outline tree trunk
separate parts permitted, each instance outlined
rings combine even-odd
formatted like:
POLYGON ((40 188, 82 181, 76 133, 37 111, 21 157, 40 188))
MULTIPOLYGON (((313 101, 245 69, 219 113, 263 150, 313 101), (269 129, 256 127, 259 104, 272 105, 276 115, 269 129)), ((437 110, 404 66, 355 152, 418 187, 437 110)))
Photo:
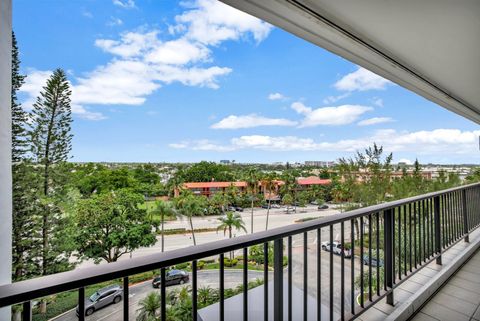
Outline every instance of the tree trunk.
POLYGON ((253 196, 252 194, 251 207, 251 233, 253 234, 254 223, 253 222, 253 211, 254 203, 253 196))
MULTIPOLYGON (((228 227, 229 233, 229 239, 233 238, 232 237, 232 230, 231 226, 228 227)), ((233 258, 233 251, 230 251, 230 260, 234 259, 233 258)))
POLYGON ((195 233, 194 231, 192 217, 190 216, 189 218, 191 230, 193 242, 194 244, 195 247, 196 245, 195 233))
POLYGON ((162 210, 161 223, 161 236, 162 246, 161 250, 163 254, 164 251, 164 213, 162 210))
POLYGON ((266 219, 266 230, 268 230, 269 215, 271 204, 271 200, 269 197, 268 204, 266 219))

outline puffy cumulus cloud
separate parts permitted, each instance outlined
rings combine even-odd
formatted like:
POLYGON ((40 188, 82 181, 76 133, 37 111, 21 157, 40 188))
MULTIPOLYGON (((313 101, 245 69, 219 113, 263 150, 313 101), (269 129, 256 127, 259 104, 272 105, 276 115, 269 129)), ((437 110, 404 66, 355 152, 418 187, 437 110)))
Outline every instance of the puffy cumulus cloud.
POLYGON ((405 158, 402 158, 398 160, 398 163, 404 163, 408 165, 412 165, 414 163, 410 160, 405 158))
POLYGON ((217 45, 226 40, 236 40, 251 34, 256 42, 260 42, 266 38, 272 29, 271 25, 243 12, 216 0, 197 0, 191 4, 191 9, 176 17, 176 20, 179 26, 171 28, 171 30, 186 30, 186 37, 192 40, 207 45, 217 45))
POLYGON ((277 92, 278 93, 272 93, 268 95, 268 99, 271 100, 284 100, 288 97, 286 97, 282 94, 277 92))
POLYGON ((297 124, 297 122, 282 118, 269 118, 254 114, 244 115, 241 116, 231 115, 227 117, 212 125, 211 128, 216 129, 231 129, 250 128, 264 126, 293 126, 297 124))
POLYGON ((372 136, 334 141, 317 141, 311 138, 292 136, 248 135, 231 138, 228 144, 217 144, 207 140, 184 141, 180 143, 170 144, 170 147, 176 148, 197 150, 230 151, 246 149, 255 149, 269 151, 324 151, 353 152, 371 146, 374 142, 384 147, 385 151, 392 152, 413 152, 419 155, 436 155, 441 156, 445 153, 459 155, 477 152, 479 131, 463 131, 456 129, 439 129, 428 131, 404 132, 389 129, 376 131, 372 136))
POLYGON ((135 4, 134 0, 113 0, 113 4, 120 7, 127 9, 135 8, 135 4))
POLYGON ((334 86, 337 90, 348 91, 358 91, 377 90, 381 90, 385 89, 387 85, 391 83, 390 81, 367 70, 368 69, 360 68, 356 70, 356 71, 346 75, 334 84, 334 86))
POLYGON ((346 125, 354 122, 363 114, 374 109, 372 107, 357 105, 343 105, 336 107, 324 107, 315 109, 306 106, 300 102, 294 102, 290 107, 298 113, 303 115, 304 119, 300 122, 300 127, 309 127, 321 125, 346 125))
MULTIPOLYGON (((51 75, 53 71, 46 71, 30 70, 24 84, 22 86, 19 91, 24 94, 27 98, 22 104, 23 108, 28 111, 32 111, 36 98, 40 93, 46 84, 47 80, 51 75)), ((77 117, 89 120, 101 120, 106 118, 102 113, 90 111, 79 104, 75 99, 72 93, 72 102, 71 106, 73 115, 77 117)))
POLYGON ((360 126, 367 126, 379 124, 384 123, 392 122, 395 120, 390 117, 374 117, 372 118, 366 119, 358 122, 357 124, 360 126))
MULTIPOLYGON (((106 64, 98 66, 78 77, 72 77, 72 100, 78 115, 88 119, 101 118, 88 112, 82 105, 142 105, 146 98, 165 84, 177 82, 187 86, 207 87, 215 89, 219 87, 219 78, 232 72, 231 68, 213 65, 212 46, 220 45, 221 41, 242 39, 250 35, 258 42, 264 39, 271 30, 271 26, 255 18, 219 2, 207 0, 200 0, 187 5, 183 3, 185 11, 176 17, 177 24, 169 27, 170 36, 168 40, 161 39, 162 32, 158 30, 141 30, 124 32, 116 39, 97 39, 94 45, 106 53, 113 55, 112 59, 106 64)), ((28 95, 27 101, 30 106, 39 91, 27 89, 34 83, 43 85, 45 77, 39 82, 40 73, 49 72, 37 72, 29 75, 30 83, 25 84, 22 90, 28 95)), ((136 7, 134 0, 113 0, 114 4, 124 8, 136 7)))

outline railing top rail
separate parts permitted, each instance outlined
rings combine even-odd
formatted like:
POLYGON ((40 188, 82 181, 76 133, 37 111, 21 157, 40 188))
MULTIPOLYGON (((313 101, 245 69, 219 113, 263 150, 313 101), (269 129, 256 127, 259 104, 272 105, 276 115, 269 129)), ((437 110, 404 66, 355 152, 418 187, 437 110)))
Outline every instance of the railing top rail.
POLYGON ((19 303, 52 294, 75 289, 82 287, 147 271, 171 266, 180 263, 229 252, 238 249, 313 230, 370 214, 387 210, 408 204, 457 191, 479 186, 480 183, 476 183, 421 195, 358 209, 332 216, 286 226, 242 236, 226 240, 222 240, 185 248, 131 259, 107 264, 60 273, 0 286, 0 307, 19 303))

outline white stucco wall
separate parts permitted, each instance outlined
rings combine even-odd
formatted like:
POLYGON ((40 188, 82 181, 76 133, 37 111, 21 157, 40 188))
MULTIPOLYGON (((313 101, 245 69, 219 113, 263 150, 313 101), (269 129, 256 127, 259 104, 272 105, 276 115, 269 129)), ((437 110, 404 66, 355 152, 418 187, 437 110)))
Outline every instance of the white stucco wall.
MULTIPOLYGON (((1 260, 0 269, 0 285, 11 282, 11 261, 12 254, 11 250, 12 212, 12 187, 11 164, 11 108, 10 104, 11 100, 11 47, 12 13, 12 4, 11 0, 0 0, 0 256, 1 260)), ((0 309, 0 320, 10 320, 10 308, 0 309)))

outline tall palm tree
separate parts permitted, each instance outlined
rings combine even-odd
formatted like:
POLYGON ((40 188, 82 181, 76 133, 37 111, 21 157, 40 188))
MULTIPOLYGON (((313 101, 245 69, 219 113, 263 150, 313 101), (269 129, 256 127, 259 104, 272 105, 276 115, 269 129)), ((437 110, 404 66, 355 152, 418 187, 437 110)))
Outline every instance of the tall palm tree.
POLYGON ((165 215, 169 216, 173 216, 177 215, 177 214, 176 210, 172 207, 171 203, 160 200, 161 201, 158 201, 155 209, 153 212, 161 215, 161 236, 162 244, 161 251, 164 252, 164 225, 165 215))
POLYGON ((147 321, 156 320, 158 317, 158 313, 160 309, 161 305, 161 297, 160 293, 156 292, 150 292, 147 296, 138 303, 139 307, 137 310, 138 315, 136 319, 138 321, 147 321))
POLYGON ((258 190, 259 176, 258 171, 254 168, 252 168, 248 170, 248 171, 245 179, 247 183, 247 190, 250 195, 251 205, 251 233, 253 233, 253 229, 254 225, 253 216, 254 201, 255 201, 258 190))
POLYGON ((187 217, 190 225, 194 246, 196 245, 196 241, 192 217, 195 216, 202 216, 207 206, 206 202, 208 202, 204 196, 197 196, 193 195, 190 191, 183 191, 181 195, 176 199, 176 207, 178 211, 178 214, 182 215, 187 217))
POLYGON ((275 173, 269 173, 262 179, 261 183, 264 188, 264 192, 268 191, 268 200, 267 198, 268 205, 266 219, 266 228, 264 229, 268 230, 269 215, 271 204, 271 200, 272 194, 271 196, 272 191, 275 186, 275 184, 276 178, 275 173))
MULTIPOLYGON (((232 238, 232 229, 234 228, 237 230, 242 230, 246 232, 244 233, 248 233, 243 220, 241 216, 237 213, 231 212, 230 211, 226 213, 226 215, 219 218, 217 219, 220 223, 217 227, 217 231, 223 229, 225 235, 228 230, 229 239, 230 238, 232 238)), ((230 252, 230 260, 232 257, 232 252, 230 252)))
POLYGON ((229 239, 230 238, 232 238, 232 229, 234 228, 237 230, 241 230, 245 231, 246 234, 247 232, 247 228, 246 230, 245 224, 240 214, 232 212, 227 212, 226 215, 221 217, 217 219, 220 223, 217 227, 217 231, 223 229, 225 235, 228 230, 229 239))

